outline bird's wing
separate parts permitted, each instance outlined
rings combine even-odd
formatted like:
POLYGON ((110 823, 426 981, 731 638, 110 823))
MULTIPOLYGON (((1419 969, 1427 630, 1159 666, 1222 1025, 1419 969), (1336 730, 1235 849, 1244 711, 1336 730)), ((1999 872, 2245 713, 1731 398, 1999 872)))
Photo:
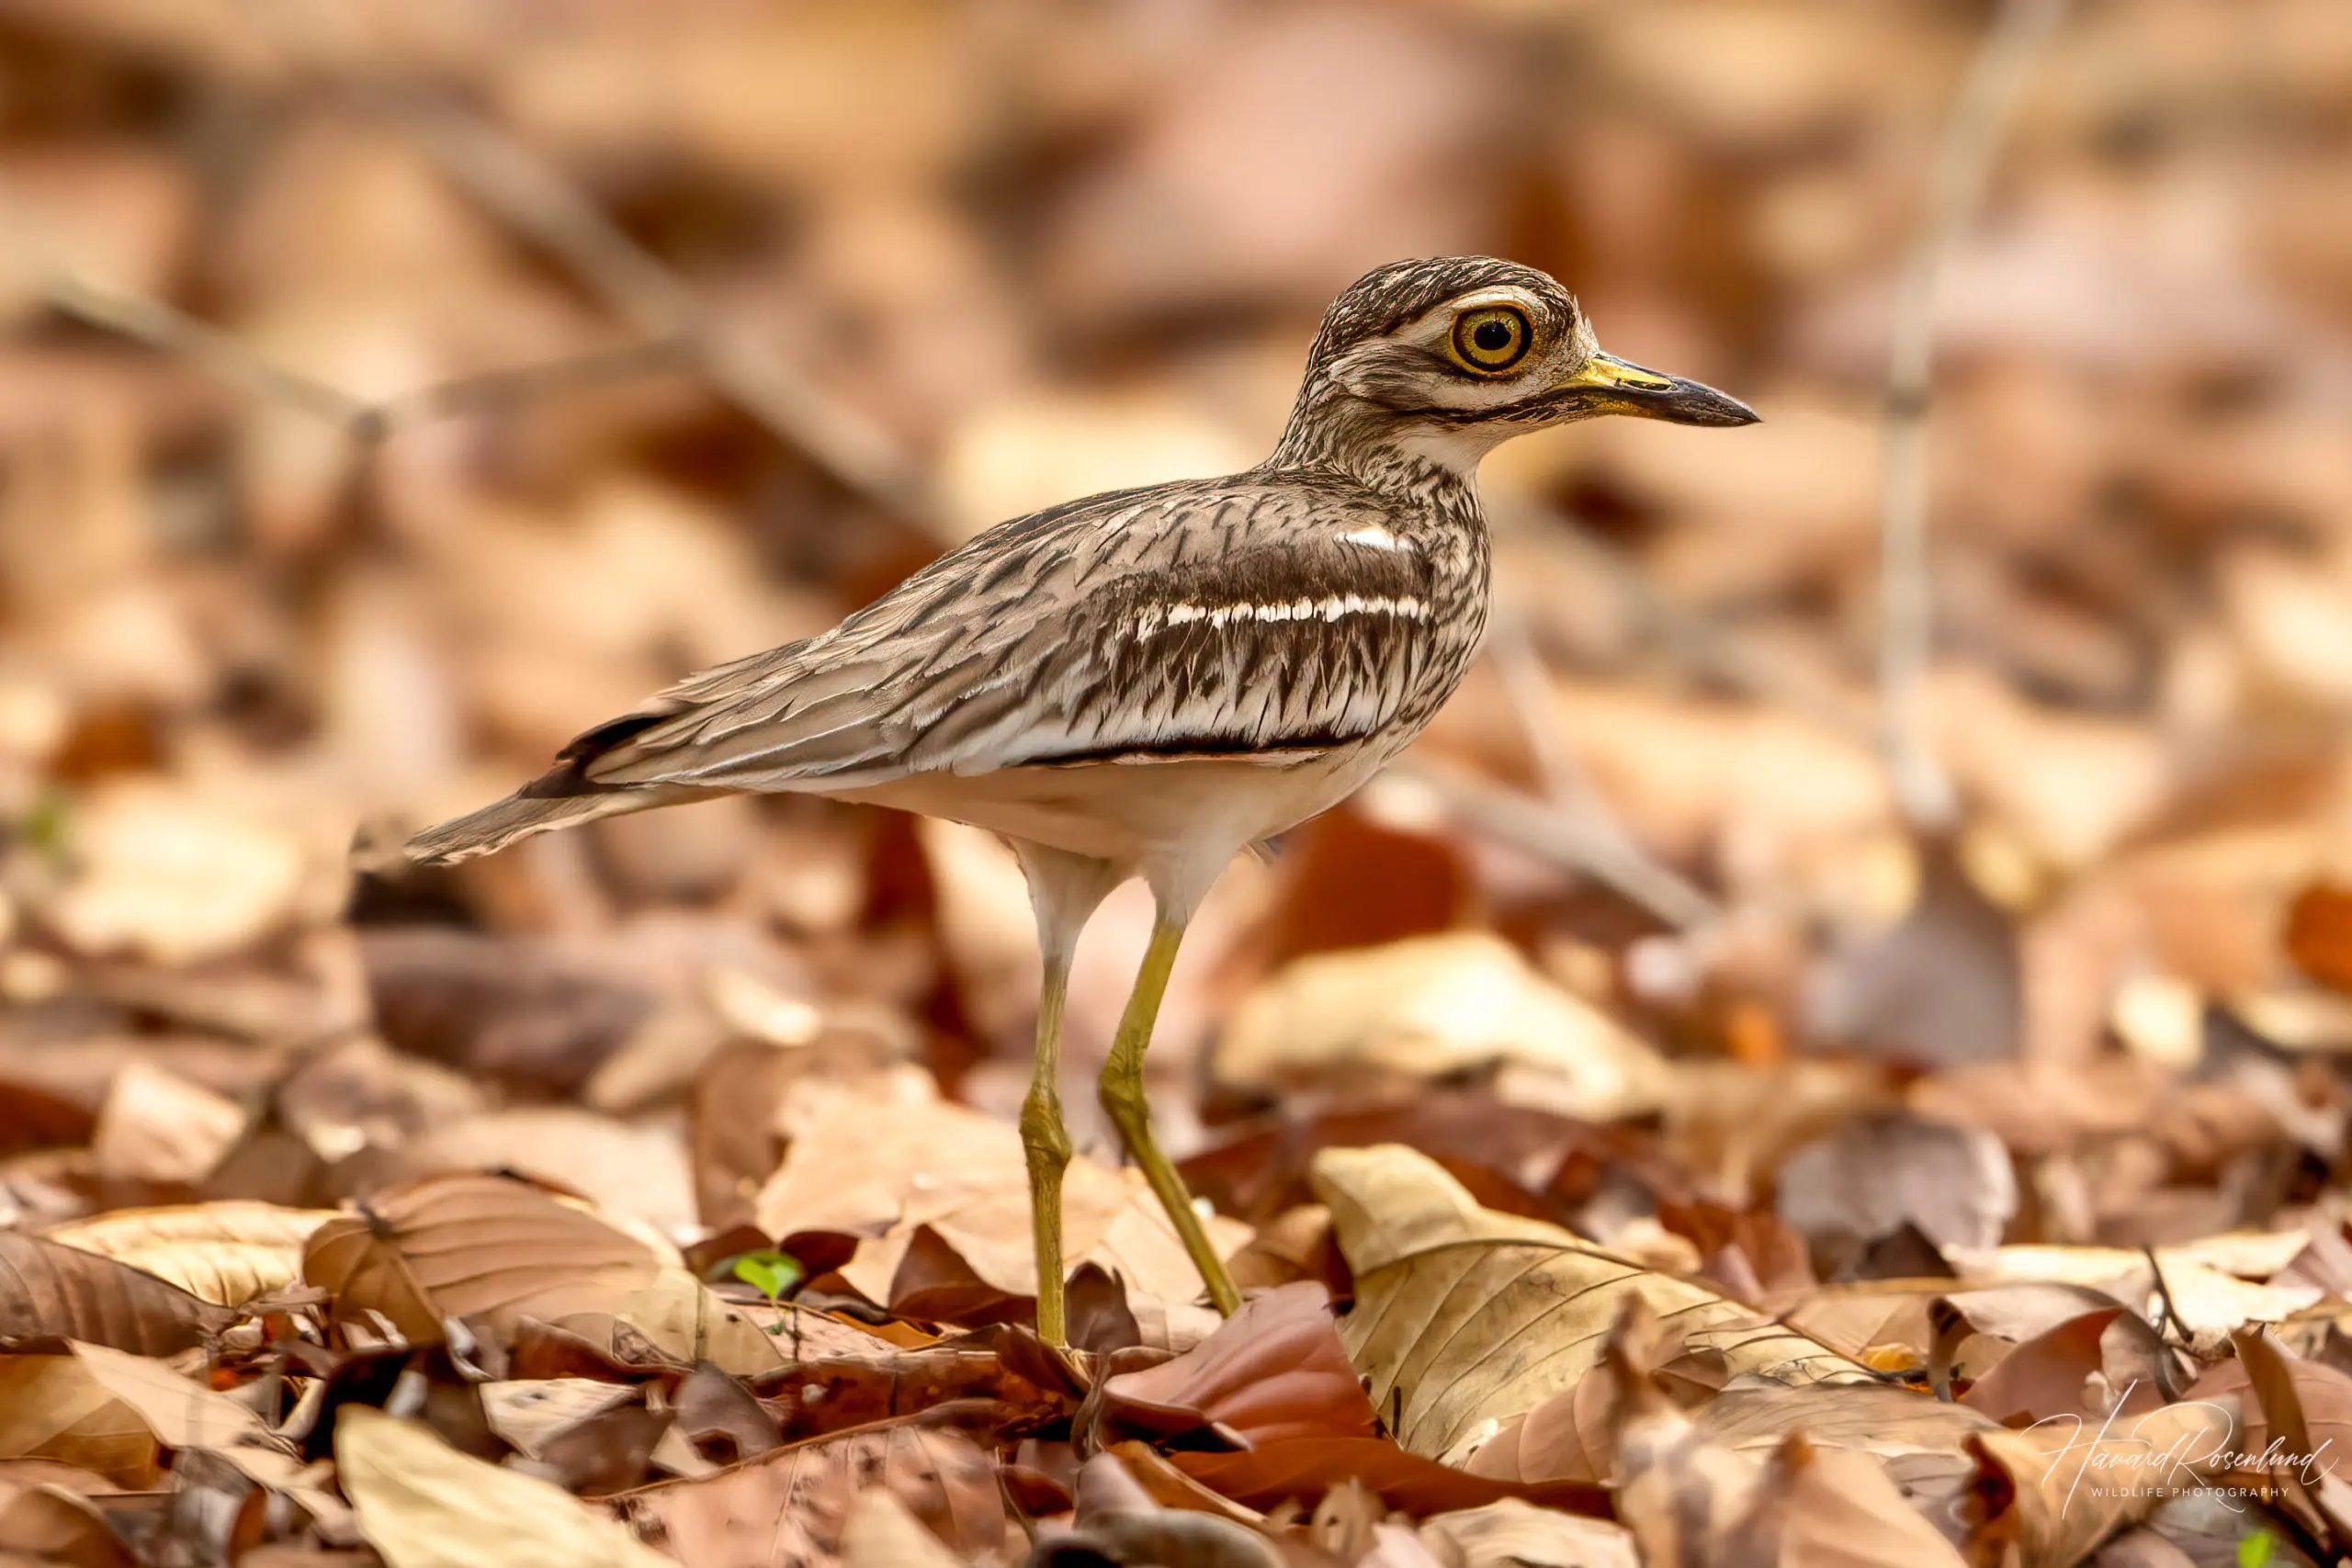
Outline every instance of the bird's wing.
POLYGON ((635 714, 582 736, 534 794, 665 784, 713 788, 861 787, 926 772, 983 773, 1009 767, 1151 755, 1255 752, 1329 747, 1381 729, 1419 685, 1445 606, 1434 603, 1432 563, 1391 528, 1380 502, 1344 481, 1239 477, 1101 496, 1003 525, 944 558, 827 634, 693 676, 635 714))

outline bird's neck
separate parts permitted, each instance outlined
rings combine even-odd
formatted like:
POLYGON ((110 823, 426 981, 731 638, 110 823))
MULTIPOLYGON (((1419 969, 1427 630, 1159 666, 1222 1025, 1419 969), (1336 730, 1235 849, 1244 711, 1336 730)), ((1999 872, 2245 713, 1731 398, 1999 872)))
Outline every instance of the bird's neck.
POLYGON ((1334 389, 1303 395, 1275 450, 1264 466, 1267 469, 1319 469, 1339 471, 1371 491, 1416 506, 1455 515, 1481 516, 1476 479, 1479 461, 1495 443, 1475 429, 1414 423, 1334 389))

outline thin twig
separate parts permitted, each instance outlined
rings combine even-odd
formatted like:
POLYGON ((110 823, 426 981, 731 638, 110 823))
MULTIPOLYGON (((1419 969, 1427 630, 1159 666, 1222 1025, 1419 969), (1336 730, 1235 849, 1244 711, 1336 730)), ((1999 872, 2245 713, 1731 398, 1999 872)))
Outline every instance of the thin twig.
MULTIPOLYGON (((1550 706, 1550 675, 1523 615, 1506 609, 1487 644, 1523 737, 1535 758, 1551 811, 1572 830, 1568 836, 1545 835, 1546 845, 1577 844, 1577 867, 1605 881, 1662 919, 1682 929, 1712 919, 1719 911, 1703 892, 1651 856, 1623 826, 1564 740, 1550 706)), ((1447 797, 1457 815, 1482 822, 1493 814, 1493 799, 1473 798, 1444 779, 1425 772, 1420 781, 1447 797)))
MULTIPOLYGON (((2176 1336, 2185 1342, 2190 1337, 2190 1332, 2182 1321, 2179 1309, 2170 1289, 2162 1265, 2153 1246, 2143 1243, 2141 1249, 2151 1269, 2154 1287, 2165 1316, 2159 1330, 2162 1336, 2176 1336)), ((2174 1391, 2166 1390, 2167 1397, 2174 1391)))
POLYGON ((494 369, 454 378, 382 400, 370 408, 368 416, 386 436, 424 423, 499 411, 545 400, 596 383, 636 378, 687 364, 687 345, 677 340, 658 338, 544 362, 494 369))
POLYGON ((1550 673, 1526 615, 1512 606, 1500 606, 1486 648, 1499 674, 1521 733, 1530 750, 1547 795, 1562 807, 1606 811, 1571 748, 1566 745, 1549 709, 1552 694, 1550 673))
POLYGON ((649 336, 684 342, 700 368, 721 393, 786 444, 816 461, 850 491, 947 540, 962 537, 933 502, 923 472, 878 423, 839 400, 746 334, 723 329, 687 284, 616 225, 553 164, 500 127, 438 95, 353 85, 361 100, 402 126, 454 184, 572 270, 615 310, 649 336))
POLYGON ((1390 771, 1428 789, 1461 825, 1549 863, 1593 877, 1675 930, 1687 931, 1716 924, 1724 911, 1706 893, 1619 835, 1596 827, 1589 818, 1452 765, 1427 757, 1408 756, 1392 764, 1390 771))
POLYGON ((342 427, 359 439, 372 442, 431 423, 535 401, 598 381, 639 375, 682 360, 682 344, 660 340, 592 351, 562 359, 457 377, 379 400, 368 400, 284 365, 241 339, 160 300, 126 290, 109 288, 62 269, 46 279, 43 297, 53 309, 84 322, 194 363, 260 400, 284 406, 342 427))
POLYGON ((104 288, 68 272, 53 272, 45 282, 44 297, 54 309, 84 322, 188 360, 262 400, 291 407, 334 423, 356 424, 368 414, 369 405, 332 386, 272 360, 233 336, 149 297, 104 288))
POLYGON ((1881 741, 1896 799, 1914 823, 1926 828, 1948 823, 1955 807, 1952 784, 1928 743, 1926 682, 1932 645, 1932 583, 1927 547, 1928 481, 1926 462, 1926 418, 1932 382, 1937 290, 1946 262, 1975 222, 1999 145, 2040 51, 2065 14, 2068 0, 2005 0, 1974 54, 1937 146, 1921 224, 1905 262, 1893 320, 1881 471, 1881 741))

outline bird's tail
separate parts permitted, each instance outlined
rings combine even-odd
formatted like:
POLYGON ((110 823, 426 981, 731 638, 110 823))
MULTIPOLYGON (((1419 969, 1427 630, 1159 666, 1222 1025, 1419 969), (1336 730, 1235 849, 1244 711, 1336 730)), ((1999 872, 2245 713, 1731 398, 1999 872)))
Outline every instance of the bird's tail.
POLYGON ((406 841, 399 857, 413 865, 444 865, 494 852, 526 837, 600 818, 695 799, 706 792, 668 786, 650 786, 560 796, 534 796, 521 792, 416 834, 406 841))

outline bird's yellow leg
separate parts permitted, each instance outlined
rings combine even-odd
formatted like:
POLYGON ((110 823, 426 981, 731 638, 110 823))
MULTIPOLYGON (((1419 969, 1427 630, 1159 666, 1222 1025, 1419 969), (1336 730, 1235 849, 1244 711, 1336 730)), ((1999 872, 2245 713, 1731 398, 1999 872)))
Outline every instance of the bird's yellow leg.
POLYGON ((1041 988, 1033 1077, 1019 1120, 1028 1172, 1037 1275, 1036 1325, 1040 1337, 1052 1346, 1066 1344, 1065 1280, 1061 1233, 1063 1177, 1072 1153, 1056 1086, 1069 976, 1068 960, 1048 953, 1041 988))
POLYGON ((1155 924, 1137 979, 1123 1016, 1100 1081, 1100 1100, 1125 1146, 1144 1173, 1169 1216, 1219 1313, 1230 1316, 1240 1305, 1240 1298, 1221 1259, 1217 1258, 1179 1173, 1158 1147, 1150 1128, 1144 1089, 1144 1058, 1183 932, 1183 926, 1164 920, 1155 924))

